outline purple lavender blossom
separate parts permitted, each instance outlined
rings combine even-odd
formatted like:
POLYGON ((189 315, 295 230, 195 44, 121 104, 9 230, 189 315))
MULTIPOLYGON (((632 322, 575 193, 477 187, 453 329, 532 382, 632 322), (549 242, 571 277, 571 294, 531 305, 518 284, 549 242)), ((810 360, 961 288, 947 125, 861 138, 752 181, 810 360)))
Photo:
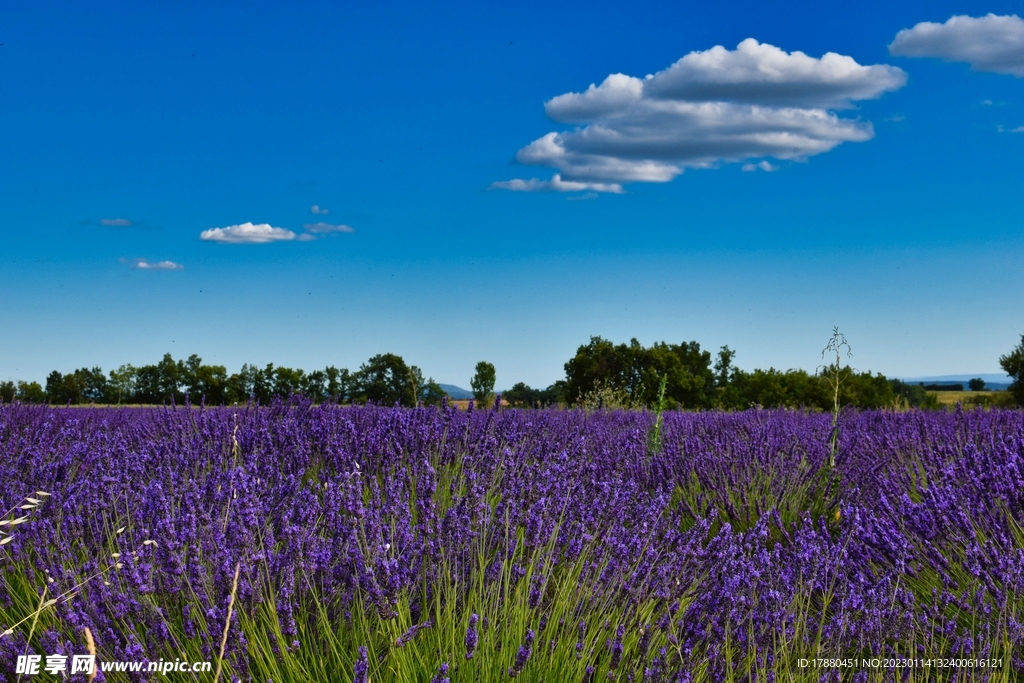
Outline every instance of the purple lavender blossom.
POLYGON ((473 658, 478 642, 477 624, 479 618, 477 614, 473 613, 470 617, 468 626, 465 637, 465 657, 468 661, 473 658))
POLYGON ((368 683, 368 674, 369 668, 367 648, 363 646, 358 647, 359 657, 355 663, 354 672, 353 683, 368 683))
POLYGON ((431 683, 450 683, 450 678, 448 677, 449 667, 448 663, 442 663, 439 668, 437 675, 432 678, 431 683))
POLYGON ((515 678, 520 674, 531 656, 535 635, 533 629, 527 629, 524 642, 520 647, 517 652, 516 658, 512 666, 508 671, 508 677, 515 678))

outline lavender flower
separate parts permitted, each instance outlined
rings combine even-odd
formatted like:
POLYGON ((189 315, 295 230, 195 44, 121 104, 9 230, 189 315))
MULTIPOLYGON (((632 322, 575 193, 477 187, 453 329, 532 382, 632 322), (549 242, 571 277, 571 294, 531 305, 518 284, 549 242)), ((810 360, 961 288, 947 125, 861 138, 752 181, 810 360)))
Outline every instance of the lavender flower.
POLYGON ((368 656, 367 650, 365 646, 361 646, 358 648, 359 656, 355 664, 354 671, 353 683, 368 683, 369 678, 368 673, 369 669, 368 656))
POLYGON ((432 678, 431 683, 450 683, 450 678, 448 677, 449 667, 448 663, 442 663, 439 668, 437 675, 432 678))
POLYGON ((465 649, 466 647, 465 658, 468 660, 472 659, 478 643, 477 623, 479 616, 474 612, 470 617, 465 639, 465 649))
POLYGON ((525 639, 523 645, 518 649, 515 661, 508 671, 508 676, 513 678, 518 676, 522 671, 531 656, 535 635, 533 629, 527 629, 525 639))

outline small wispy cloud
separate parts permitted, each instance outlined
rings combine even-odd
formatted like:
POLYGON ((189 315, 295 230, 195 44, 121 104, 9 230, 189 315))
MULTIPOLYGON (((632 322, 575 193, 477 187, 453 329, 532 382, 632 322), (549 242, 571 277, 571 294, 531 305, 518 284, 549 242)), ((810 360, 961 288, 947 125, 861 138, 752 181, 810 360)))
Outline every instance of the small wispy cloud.
POLYGON ((989 106, 993 105, 993 101, 989 99, 986 99, 981 101, 981 105, 989 106))
POLYGON ((1015 127, 1011 129, 1007 129, 1002 125, 998 125, 996 130, 1000 133, 1024 133, 1024 125, 1015 127))
POLYGON ((318 205, 313 205, 310 210, 312 214, 321 215, 325 215, 329 214, 329 210, 318 205))
POLYGON ((133 222, 128 219, 121 218, 109 219, 105 218, 98 221, 100 225, 112 227, 125 227, 132 226, 133 222))
POLYGON ((896 114, 886 118, 885 121, 899 123, 905 121, 906 116, 902 114, 896 114))
POLYGON ((331 224, 324 222, 318 222, 316 223, 308 223, 303 225, 304 229, 311 233, 323 234, 332 233, 352 233, 356 232, 354 228, 344 224, 331 224))
POLYGON ((620 194, 623 192, 621 184, 617 183, 583 182, 562 180, 560 173, 555 173, 550 180, 545 180, 533 178, 527 180, 521 179, 493 182, 488 189, 501 189, 520 192, 567 192, 588 191, 620 194))
POLYGON ((178 263, 168 260, 154 262, 141 258, 133 259, 121 259, 121 263, 127 263, 131 268, 146 270, 181 270, 185 267, 178 263))
POLYGON ((772 164, 766 160, 755 163, 746 163, 740 168, 744 172, 755 172, 759 170, 766 172, 773 172, 779 170, 779 166, 772 164))
POLYGON ((599 194, 595 192, 588 192, 582 195, 573 195, 566 197, 566 200, 571 201, 575 201, 594 200, 599 198, 599 194))
POLYGON ((294 240, 297 236, 295 232, 290 230, 265 224, 254 224, 250 222, 221 228, 211 228, 200 233, 200 240, 229 244, 261 244, 273 242, 294 240))

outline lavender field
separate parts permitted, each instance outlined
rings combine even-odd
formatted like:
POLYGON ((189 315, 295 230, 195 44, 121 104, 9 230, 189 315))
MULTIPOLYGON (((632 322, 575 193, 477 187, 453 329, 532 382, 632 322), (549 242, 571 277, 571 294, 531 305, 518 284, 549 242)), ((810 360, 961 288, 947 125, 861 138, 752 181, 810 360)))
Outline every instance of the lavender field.
MULTIPOLYGON (((1019 411, 843 412, 835 468, 829 468, 831 415, 788 411, 665 413, 658 438, 652 438, 656 417, 651 412, 474 410, 320 406, 295 401, 266 408, 77 409, 0 405, 0 513, 0 542, 0 680, 18 681, 14 668, 18 655, 87 652, 87 627, 100 660, 202 660, 224 665, 220 680, 404 682, 579 681, 1021 681, 1024 656, 1024 413, 1019 411)), ((214 680, 214 674, 108 674, 95 680, 214 680)))

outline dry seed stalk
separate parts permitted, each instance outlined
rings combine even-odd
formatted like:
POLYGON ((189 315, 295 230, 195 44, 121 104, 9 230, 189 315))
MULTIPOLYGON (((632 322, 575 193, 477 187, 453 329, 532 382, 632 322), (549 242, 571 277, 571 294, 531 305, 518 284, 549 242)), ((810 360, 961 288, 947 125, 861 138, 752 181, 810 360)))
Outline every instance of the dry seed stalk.
POLYGON ((233 581, 232 590, 229 599, 227 614, 223 631, 218 658, 218 662, 214 680, 214 683, 219 683, 222 667, 224 652, 226 646, 237 588, 240 570, 240 560, 236 565, 233 581))
MULTIPOLYGON (((88 627, 84 627, 84 635, 86 643, 87 652, 95 658, 96 656, 96 646, 91 631, 88 627)), ((91 683, 95 679, 97 670, 95 666, 92 672, 87 679, 87 683, 91 683)))

